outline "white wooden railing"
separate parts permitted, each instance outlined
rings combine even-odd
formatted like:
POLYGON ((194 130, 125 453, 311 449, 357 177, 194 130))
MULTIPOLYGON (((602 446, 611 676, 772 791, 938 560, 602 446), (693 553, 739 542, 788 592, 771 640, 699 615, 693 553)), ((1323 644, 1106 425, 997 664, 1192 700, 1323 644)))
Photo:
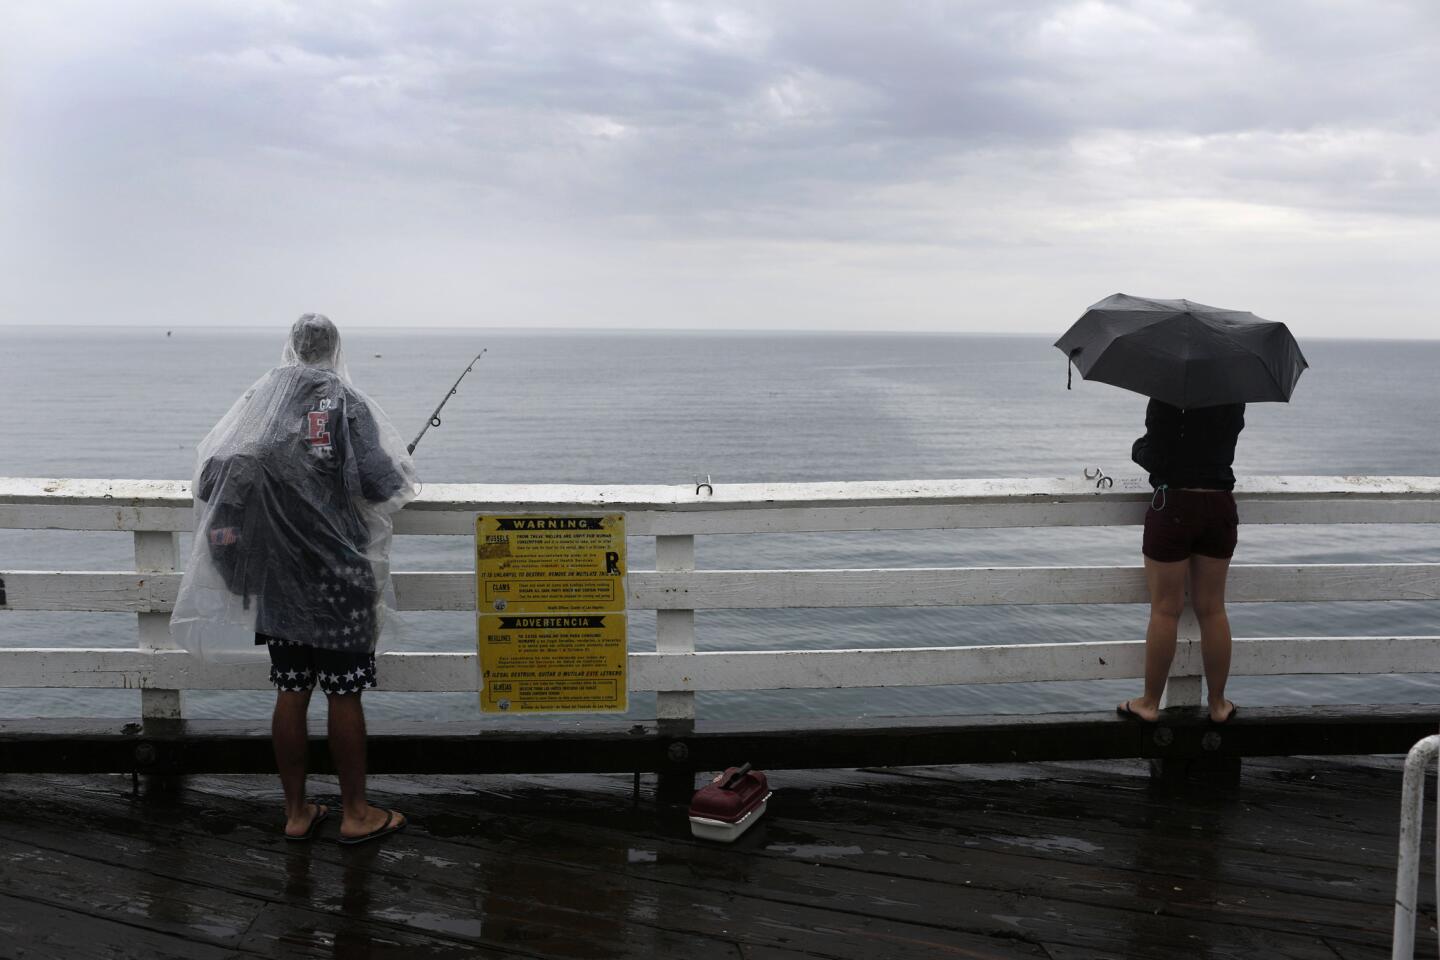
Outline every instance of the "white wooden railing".
MULTIPOLYGON (((721 652, 694 651, 694 618, 696 610, 1009 604, 1144 603, 1147 597, 1140 565, 1115 566, 817 570, 695 570, 694 537, 704 535, 929 529, 1137 525, 1151 494, 1134 478, 1102 490, 1088 480, 984 480, 718 485, 712 491, 686 486, 432 485, 396 518, 399 535, 472 535, 476 513, 583 511, 625 512, 629 535, 655 537, 657 570, 629 572, 629 607, 657 611, 656 651, 630 653, 630 689, 657 692, 660 719, 692 718, 694 692, 1085 680, 1139 677, 1143 669, 1141 640, 918 648, 721 652)), ((0 478, 0 528, 134 532, 135 570, 114 572, 35 570, 0 559, 6 611, 107 611, 137 615, 139 640, 135 649, 0 648, 0 688, 138 687, 146 718, 179 718, 182 691, 269 689, 264 665, 211 665, 171 648, 167 623, 178 586, 176 534, 192 525, 188 483, 164 481, 0 478)), ((1242 481, 1236 492, 1243 524, 1440 523, 1440 478, 1366 477, 1266 477, 1242 481)), ((1236 565, 1227 591, 1230 602, 1440 599, 1440 563, 1236 565)), ((1440 636, 1307 637, 1239 639, 1232 667, 1234 675, 1341 674, 1434 672, 1440 662, 1440 636)), ((382 653, 382 690, 475 691, 475 652, 382 653)), ((473 611, 473 570, 394 575, 402 610, 473 611)), ((1186 614, 1169 694, 1170 703, 1200 703, 1200 661, 1195 622, 1186 614)))

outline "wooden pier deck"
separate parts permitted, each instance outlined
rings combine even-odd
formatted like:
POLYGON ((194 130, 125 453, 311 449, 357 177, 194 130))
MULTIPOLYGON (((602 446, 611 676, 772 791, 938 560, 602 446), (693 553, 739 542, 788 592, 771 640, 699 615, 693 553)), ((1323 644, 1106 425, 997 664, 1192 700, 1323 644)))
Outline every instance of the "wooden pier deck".
MULTIPOLYGON (((200 776, 133 786, 129 775, 0 775, 0 955, 19 958, 444 957, 609 958, 693 957, 759 960, 915 958, 1166 958, 1274 958, 1364 960, 1389 956, 1401 775, 1400 758, 1247 759, 1239 786, 1168 789, 1153 784, 1143 761, 1118 761, 776 772, 770 814, 738 843, 728 847, 691 840, 682 808, 655 806, 648 777, 636 802, 626 775, 374 777, 374 800, 405 809, 413 826, 399 836, 353 850, 334 843, 335 821, 315 844, 286 844, 277 831, 278 788, 273 778, 253 775, 200 776)), ((1417 953, 1435 954, 1434 868, 1428 839, 1417 953)), ((333 780, 315 778, 316 797, 334 798, 333 780)))

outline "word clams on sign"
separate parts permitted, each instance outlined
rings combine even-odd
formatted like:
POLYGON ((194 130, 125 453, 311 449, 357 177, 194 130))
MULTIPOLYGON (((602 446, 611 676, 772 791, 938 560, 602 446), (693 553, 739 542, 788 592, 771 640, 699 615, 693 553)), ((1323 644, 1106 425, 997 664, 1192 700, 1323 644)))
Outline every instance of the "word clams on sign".
POLYGON ((624 712, 627 708, 626 546, 623 514, 597 516, 569 515, 480 516, 476 521, 477 627, 482 712, 520 713, 561 712, 624 712))

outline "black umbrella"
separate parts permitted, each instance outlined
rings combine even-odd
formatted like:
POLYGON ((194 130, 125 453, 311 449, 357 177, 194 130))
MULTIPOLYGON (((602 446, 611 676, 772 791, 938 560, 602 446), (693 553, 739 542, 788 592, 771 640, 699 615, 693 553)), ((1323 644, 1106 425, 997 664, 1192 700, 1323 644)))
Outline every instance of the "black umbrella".
POLYGON ((1208 306, 1186 300, 1161 300, 1115 294, 1091 306, 1056 343, 1085 379, 1108 383, 1187 409, 1241 402, 1289 401, 1299 376, 1309 365, 1284 323, 1263 320, 1251 313, 1208 306))

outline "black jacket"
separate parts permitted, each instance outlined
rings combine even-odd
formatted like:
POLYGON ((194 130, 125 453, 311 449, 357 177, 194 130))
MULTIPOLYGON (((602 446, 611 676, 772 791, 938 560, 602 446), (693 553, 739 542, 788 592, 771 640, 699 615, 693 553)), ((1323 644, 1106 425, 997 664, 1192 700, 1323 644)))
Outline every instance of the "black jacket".
POLYGON ((1149 472, 1149 481, 1152 487, 1234 490, 1235 480, 1232 465, 1238 436, 1244 426, 1244 403, 1183 410, 1152 398, 1146 410, 1146 434, 1134 442, 1131 459, 1149 472))

